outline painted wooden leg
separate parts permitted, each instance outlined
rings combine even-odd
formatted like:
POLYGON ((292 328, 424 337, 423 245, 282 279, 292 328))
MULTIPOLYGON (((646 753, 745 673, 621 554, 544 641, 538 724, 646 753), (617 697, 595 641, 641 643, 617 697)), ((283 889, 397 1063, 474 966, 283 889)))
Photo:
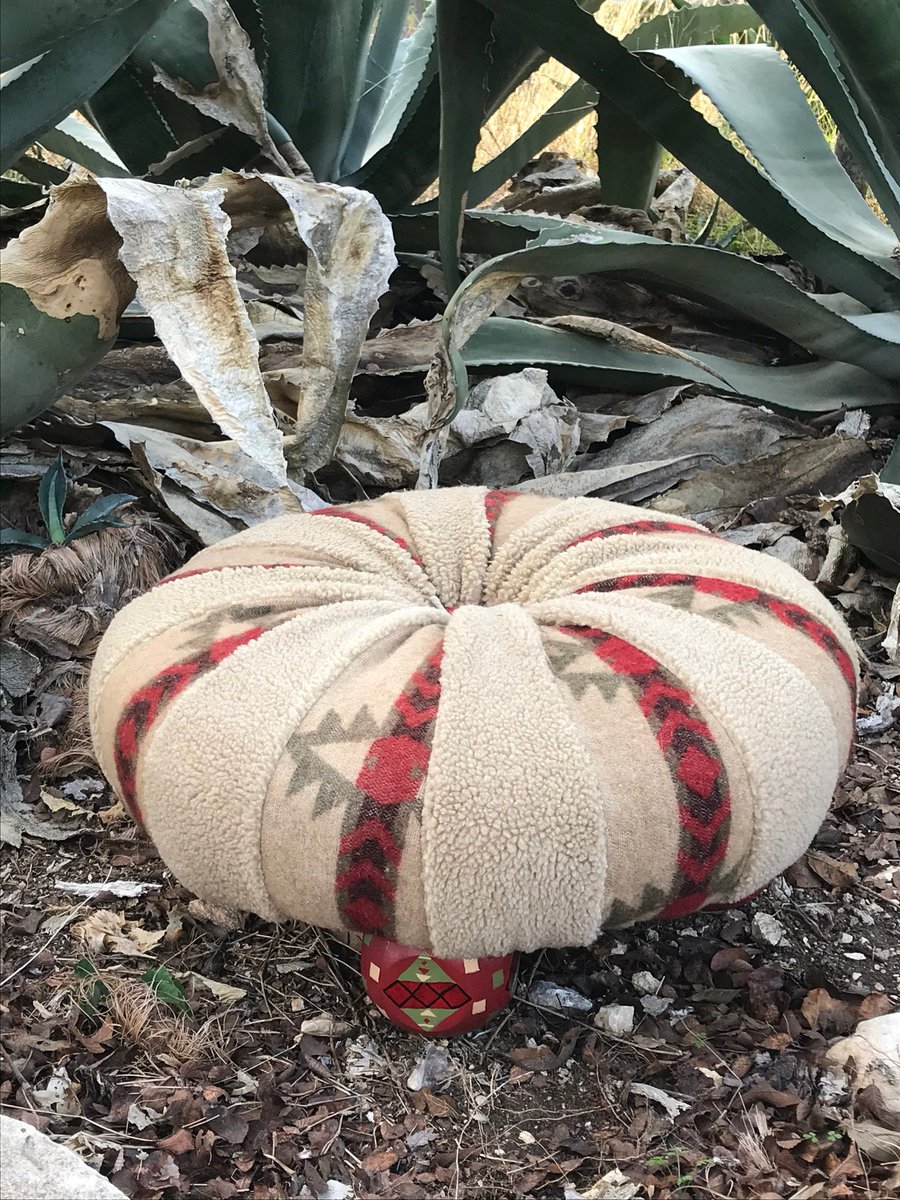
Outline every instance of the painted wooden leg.
POLYGON ((516 955, 472 959, 447 959, 373 935, 365 935, 361 951, 362 969, 368 995, 383 1014, 398 1027, 427 1036, 450 1037, 477 1029, 508 1005, 516 955))

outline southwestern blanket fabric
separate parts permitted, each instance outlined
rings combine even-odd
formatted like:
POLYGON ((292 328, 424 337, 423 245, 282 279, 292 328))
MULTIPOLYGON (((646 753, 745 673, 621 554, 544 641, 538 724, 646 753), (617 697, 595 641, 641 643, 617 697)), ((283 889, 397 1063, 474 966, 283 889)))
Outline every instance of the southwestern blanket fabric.
POLYGON ((591 942, 600 929, 735 901, 761 887, 804 851, 822 820, 852 740, 857 667, 849 632, 816 588, 783 562, 717 538, 694 523, 608 502, 460 488, 388 495, 379 500, 277 518, 213 546, 117 615, 99 648, 90 685, 95 745, 104 770, 181 882, 209 901, 283 919, 380 934, 450 957, 470 957, 591 942))

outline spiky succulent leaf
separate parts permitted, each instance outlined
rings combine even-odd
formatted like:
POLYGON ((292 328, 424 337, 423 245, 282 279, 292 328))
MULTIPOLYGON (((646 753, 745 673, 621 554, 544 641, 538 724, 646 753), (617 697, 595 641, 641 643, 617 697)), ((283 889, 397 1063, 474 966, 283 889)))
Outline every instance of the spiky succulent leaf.
POLYGON ((601 28, 576 3, 562 5, 555 0, 483 0, 491 10, 517 23, 524 36, 529 36, 615 102, 656 139, 764 232, 769 232, 787 252, 812 267, 838 289, 851 293, 870 307, 889 310, 900 307, 900 276, 826 236, 776 187, 658 75, 601 28))
POLYGON ((80 514, 64 541, 68 543, 106 527, 123 527, 125 523, 115 515, 126 505, 132 503, 136 500, 135 496, 124 494, 112 494, 100 497, 80 514))
POLYGON ((22 72, 12 72, 2 80, 3 125, 0 140, 0 170, 6 170, 44 131, 60 122, 105 83, 169 6, 172 0, 136 0, 128 7, 88 26, 49 50, 22 72))
POLYGON ((890 271, 898 241, 865 202, 832 152, 790 66, 776 51, 765 45, 748 46, 700 46, 659 50, 661 55, 687 75, 708 96, 739 135, 777 189, 825 236, 860 254, 878 260, 890 271), (756 97, 764 94, 767 102, 761 105, 756 97))
POLYGON ((710 384, 710 370, 727 381, 736 393, 789 413, 814 414, 833 411, 839 407, 876 409, 897 407, 897 386, 849 364, 823 360, 791 367, 762 367, 710 354, 692 354, 707 370, 680 358, 628 349, 579 332, 549 327, 518 319, 494 317, 487 320, 464 345, 460 353, 462 363, 470 369, 513 370, 528 366, 546 367, 559 381, 615 391, 642 392, 681 381, 710 384))
POLYGON ((34 418, 68 387, 72 386, 96 364, 114 344, 115 337, 100 339, 97 317, 76 314, 65 321, 51 316, 36 308, 24 290, 4 282, 0 286, 0 357, 3 363, 4 377, 15 381, 15 387, 5 386, 0 412, 0 437, 34 418))
POLYGON ((65 502, 68 490, 68 482, 61 450, 55 460, 47 469, 41 479, 38 492, 38 499, 41 515, 52 543, 58 545, 65 541, 66 533, 63 520, 65 502))
POLYGON ((0 48, 0 71, 4 72, 63 44, 76 35, 121 12, 135 4, 136 0, 29 0, 4 4, 2 44, 0 48))
POLYGON ((446 285, 451 292, 459 283, 459 259, 463 217, 473 166, 473 162, 489 100, 486 90, 486 67, 493 35, 493 15, 477 0, 439 0, 437 24, 441 97, 439 247, 446 285))
POLYGON ((9 527, 0 529, 0 548, 14 548, 19 547, 27 549, 44 549, 50 544, 47 538, 9 527))
MULTIPOLYGON (((881 127, 870 130, 848 84, 849 66, 841 62, 826 28, 815 20, 804 0, 754 0, 754 5, 776 37, 822 101, 844 138, 856 160, 864 170, 869 184, 895 231, 900 235, 900 172, 890 170, 885 157, 896 143, 896 130, 892 138, 888 130, 888 147, 879 147, 874 139, 881 127)), ((881 57, 881 69, 884 73, 895 72, 900 58, 900 30, 895 20, 879 21, 877 36, 868 43, 869 53, 881 57)), ((864 5, 854 5, 852 9, 855 18, 867 24, 871 9, 864 5)), ((897 11, 890 0, 887 6, 897 11)))

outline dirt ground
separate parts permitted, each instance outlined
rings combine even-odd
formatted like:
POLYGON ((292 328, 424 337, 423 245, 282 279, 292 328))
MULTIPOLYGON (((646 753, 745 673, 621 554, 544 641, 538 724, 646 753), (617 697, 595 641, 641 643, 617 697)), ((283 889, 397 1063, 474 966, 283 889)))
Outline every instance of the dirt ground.
MULTIPOLYGON (((207 907, 176 883, 91 770, 51 786, 34 774, 24 781, 25 799, 39 814, 38 831, 6 854, 3 869, 3 1110, 66 1139, 130 1196, 143 1199, 254 1197, 540 1197, 698 1200, 702 1197, 879 1197, 897 1193, 897 1169, 866 1154, 863 1130, 884 1117, 863 1092, 853 1101, 822 1059, 829 1042, 864 1018, 894 1010, 900 1000, 900 868, 900 741, 895 724, 860 736, 830 813, 807 856, 744 908, 607 934, 591 948, 524 956, 512 1007, 482 1031, 452 1042, 427 1042, 389 1027, 364 997, 355 950, 309 927, 274 926, 207 907), (608 1033, 610 1004, 634 1008, 633 1030, 608 1033), (67 888, 95 884, 91 896, 67 888)), ((871 614, 852 616, 868 658, 860 714, 869 715, 899 672, 885 658, 871 614)))

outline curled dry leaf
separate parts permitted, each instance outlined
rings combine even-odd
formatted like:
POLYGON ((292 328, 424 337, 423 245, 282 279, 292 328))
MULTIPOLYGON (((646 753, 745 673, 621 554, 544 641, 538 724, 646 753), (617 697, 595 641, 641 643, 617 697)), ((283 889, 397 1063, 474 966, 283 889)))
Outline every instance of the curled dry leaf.
MULTIPOLYGON (((208 47, 218 78, 199 92, 183 79, 175 79, 156 66, 156 80, 183 100, 224 125, 232 125, 255 140, 270 159, 287 175, 293 174, 291 168, 273 141, 268 129, 264 104, 264 82, 248 36, 226 0, 190 0, 191 5, 205 17, 208 25, 208 47)), ((305 167, 292 146, 295 165, 305 167)))
POLYGON ((230 1005, 246 997, 247 993, 245 989, 218 981, 193 972, 192 977, 194 981, 205 988, 224 1004, 230 1005))
POLYGON ((68 320, 79 314, 96 318, 98 323, 97 336, 103 342, 116 335, 120 315, 134 297, 135 285, 119 258, 121 239, 108 220, 104 195, 88 171, 76 170, 67 181, 52 189, 48 209, 42 220, 27 230, 3 249, 3 283, 23 289, 39 311, 61 320, 68 320))
POLYGON ((223 432, 270 474, 276 487, 286 482, 286 467, 282 445, 258 366, 258 343, 237 289, 236 276, 225 249, 230 220, 219 205, 223 190, 166 187, 132 179, 107 179, 97 182, 106 194, 109 219, 122 239, 121 258, 138 287, 138 299, 152 317, 159 336, 184 377, 223 432))
POLYGON ((190 530, 205 546, 246 527, 286 512, 310 511, 325 504, 315 493, 288 480, 275 488, 268 472, 232 442, 205 442, 149 427, 116 422, 102 422, 133 455, 149 485, 176 519, 190 530))
POLYGON ((97 954, 116 954, 128 956, 147 957, 149 951, 159 943, 164 936, 165 930, 148 931, 135 922, 128 921, 122 914, 100 908, 72 926, 71 933, 75 938, 83 943, 88 951, 97 954))
POLYGON ((293 466, 302 471, 316 470, 332 460, 344 420, 350 385, 379 295, 386 290, 396 263, 391 225, 372 195, 357 189, 269 175, 251 176, 226 172, 209 180, 209 187, 225 187, 224 209, 234 214, 236 223, 246 222, 252 213, 272 207, 273 192, 282 206, 286 205, 308 253, 304 305, 304 338, 301 365, 288 371, 270 373, 267 380, 270 395, 296 413, 297 430, 287 448, 293 466))

